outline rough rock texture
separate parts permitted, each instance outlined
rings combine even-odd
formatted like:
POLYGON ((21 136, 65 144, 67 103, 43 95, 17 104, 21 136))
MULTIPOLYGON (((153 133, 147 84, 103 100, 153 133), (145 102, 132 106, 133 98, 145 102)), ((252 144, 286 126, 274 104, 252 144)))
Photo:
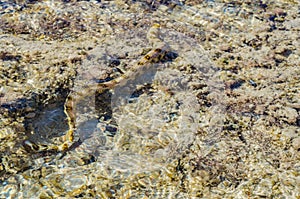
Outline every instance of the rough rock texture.
MULTIPOLYGON (((299 2, 291 0, 251 1, 192 1, 79 1, 24 1, 1 1, 0 9, 0 198, 55 198, 59 197, 110 198, 300 198, 299 164, 300 134, 300 29, 299 2), (103 95, 98 96, 96 91, 85 98, 77 113, 79 118, 75 145, 65 153, 46 152, 36 153, 30 149, 30 142, 40 145, 59 144, 68 128, 63 110, 64 101, 70 90, 79 90, 117 76, 134 64, 153 47, 146 39, 147 32, 154 22, 162 26, 162 37, 173 49, 175 56, 168 61, 155 64, 161 68, 154 71, 150 79, 142 83, 133 82, 137 89, 130 95, 126 94, 127 103, 112 107, 118 109, 112 114, 114 122, 101 117, 103 107, 90 100, 102 101, 103 95), (90 113, 88 105, 93 104, 96 111, 90 113)), ((112 95, 127 88, 120 86, 112 95)))

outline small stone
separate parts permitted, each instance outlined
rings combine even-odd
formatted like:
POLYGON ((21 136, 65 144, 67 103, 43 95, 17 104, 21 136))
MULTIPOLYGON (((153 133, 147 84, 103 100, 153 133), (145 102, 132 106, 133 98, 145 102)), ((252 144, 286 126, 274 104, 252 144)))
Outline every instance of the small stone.
POLYGON ((169 8, 168 7, 164 5, 160 5, 158 8, 158 10, 162 12, 166 12, 169 8))
POLYGON ((293 138, 297 137, 297 135, 296 130, 297 132, 297 127, 293 126, 290 126, 288 127, 284 129, 283 129, 282 133, 283 132, 282 134, 287 137, 289 138, 293 138))
POLYGON ((37 115, 33 112, 29 113, 25 116, 25 117, 30 119, 35 117, 37 115))
POLYGON ((294 139, 293 138, 292 145, 295 150, 299 150, 300 148, 300 137, 298 137, 294 139))
POLYGON ((296 123, 296 122, 298 115, 297 111, 295 109, 288 107, 283 107, 283 108, 278 110, 277 112, 276 110, 277 116, 285 118, 282 120, 284 120, 289 123, 292 124, 296 123))

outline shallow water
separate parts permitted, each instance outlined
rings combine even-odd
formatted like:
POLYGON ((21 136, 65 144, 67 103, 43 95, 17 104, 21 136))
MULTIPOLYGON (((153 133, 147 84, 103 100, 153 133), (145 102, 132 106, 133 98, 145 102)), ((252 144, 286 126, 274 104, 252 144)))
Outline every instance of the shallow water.
POLYGON ((107 198, 172 198, 289 197, 294 198, 299 197, 298 162, 299 134, 299 51, 297 13, 297 4, 290 1, 276 1, 267 3, 238 1, 230 3, 221 1, 150 1, 131 2, 127 1, 84 2, 39 1, 18 3, 4 2, 0 3, 1 35, 1 107, 0 136, 2 143, 0 147, 1 160, 0 169, 0 198, 49 198, 60 197, 107 198), (152 23, 161 23, 161 39, 170 46, 170 58, 153 63, 145 70, 140 70, 108 92, 99 93, 95 87, 98 83, 116 78, 136 65, 154 46, 145 38, 152 23), (65 152, 38 152, 25 147, 23 142, 42 146, 62 144, 68 127, 63 105, 65 98, 70 91, 79 94, 92 87, 91 91, 82 96, 75 109, 76 127, 74 145, 65 152), (279 9, 274 5, 289 10, 291 14, 279 9))

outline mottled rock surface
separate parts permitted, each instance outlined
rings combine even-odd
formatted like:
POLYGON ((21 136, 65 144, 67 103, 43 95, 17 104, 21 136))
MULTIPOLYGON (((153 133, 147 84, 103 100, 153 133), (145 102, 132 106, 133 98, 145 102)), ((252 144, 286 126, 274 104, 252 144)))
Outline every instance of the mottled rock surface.
POLYGON ((299 2, 291 0, 253 1, 197 0, 177 1, 75 1, 28 1, 1 1, 0 6, 0 187, 0 198, 181 198, 300 198, 300 154, 300 39, 299 2), (49 151, 37 153, 30 149, 30 143, 41 145, 60 144, 68 128, 63 108, 66 97, 71 90, 78 91, 119 76, 154 47, 146 39, 147 31, 155 23, 160 23, 162 31, 162 39, 173 48, 169 60, 153 64, 153 71, 145 71, 146 76, 137 77, 127 83, 135 86, 133 91, 126 91, 127 86, 121 85, 112 92, 111 96, 121 96, 121 101, 101 103, 105 97, 96 91, 85 97, 78 109, 78 127, 75 137, 76 143, 65 153, 49 151), (112 113, 108 114, 106 105, 113 104, 112 113))

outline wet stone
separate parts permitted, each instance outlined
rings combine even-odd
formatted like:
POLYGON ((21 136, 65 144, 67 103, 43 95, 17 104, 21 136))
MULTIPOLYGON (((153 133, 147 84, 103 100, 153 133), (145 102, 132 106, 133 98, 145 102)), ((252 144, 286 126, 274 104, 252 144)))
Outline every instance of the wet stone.
POLYGON ((208 1, 189 0, 185 1, 44 1, 0 2, 0 198, 203 198, 233 198, 237 196, 244 198, 296 198, 299 194, 299 116, 299 41, 299 7, 296 1, 208 1), (67 141, 71 119, 64 112, 67 95, 75 98, 72 112, 75 116, 74 139, 67 141), (124 80, 103 92, 101 85, 111 83, 119 78, 124 80), (60 146, 60 150, 41 150, 51 146, 60 146))

